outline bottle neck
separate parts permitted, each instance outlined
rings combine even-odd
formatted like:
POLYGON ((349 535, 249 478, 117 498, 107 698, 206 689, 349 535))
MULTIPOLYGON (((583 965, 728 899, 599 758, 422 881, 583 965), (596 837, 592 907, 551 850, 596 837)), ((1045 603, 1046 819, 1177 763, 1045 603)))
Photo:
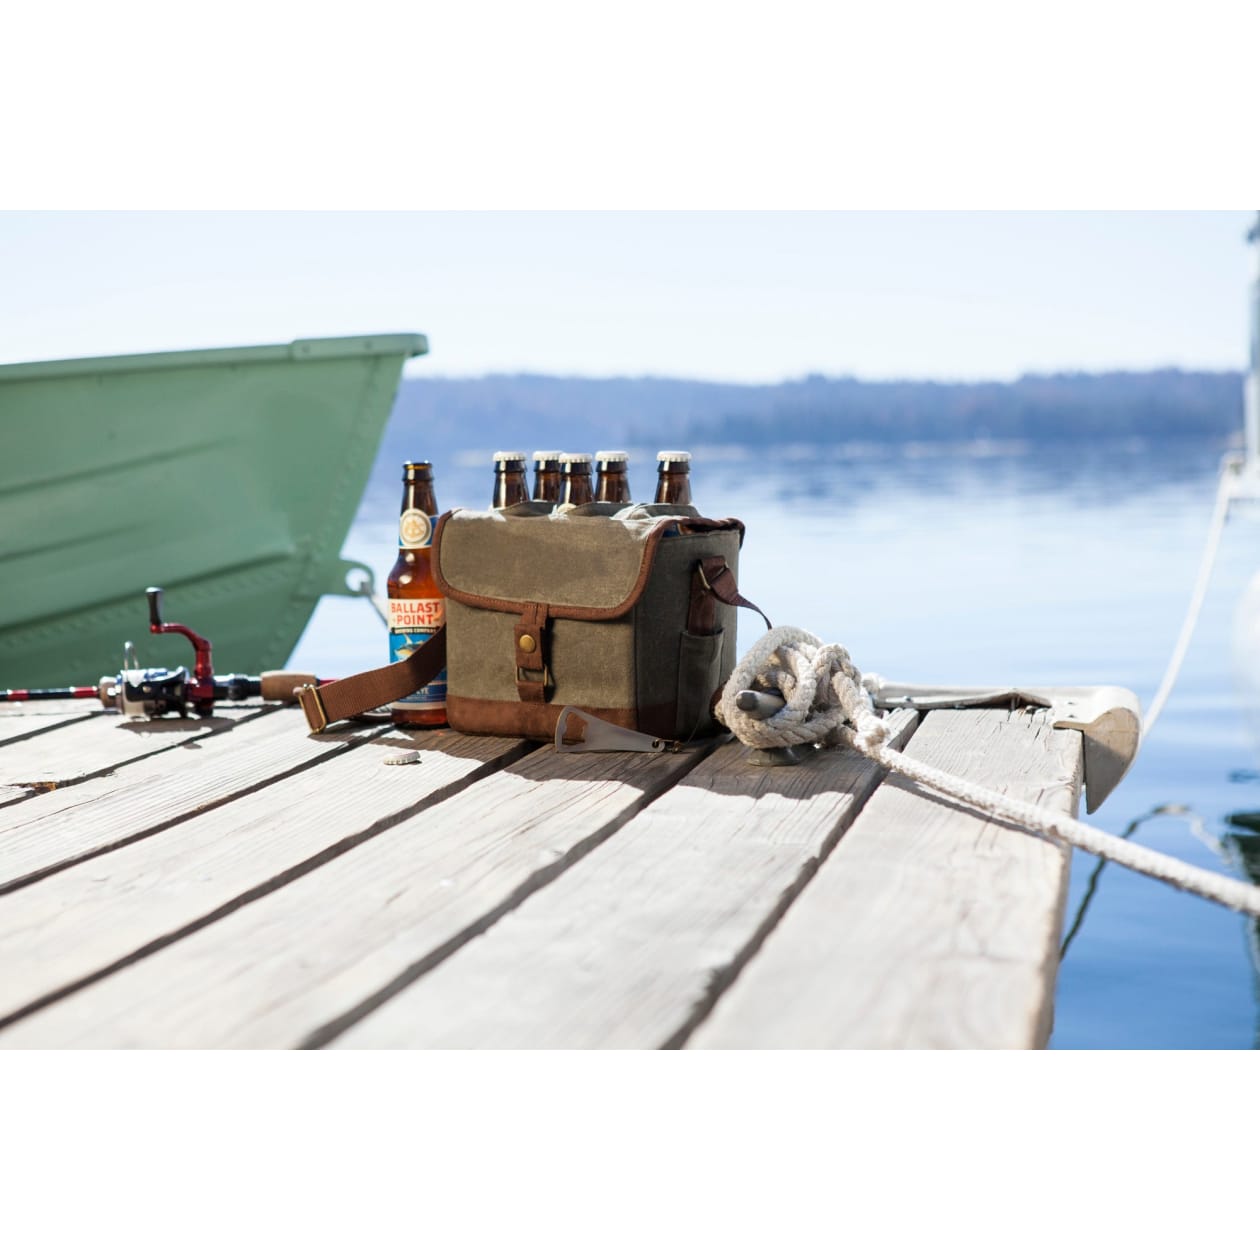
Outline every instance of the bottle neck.
POLYGON ((503 508, 528 500, 530 496, 523 467, 497 470, 496 474, 492 508, 503 508))
POLYGON ((611 503, 628 503, 632 501, 627 471, 624 465, 618 467, 614 465, 600 471, 595 494, 596 501, 611 503))
POLYGON ((438 514, 438 510, 431 477, 404 477, 399 523, 399 549, 413 550, 431 545, 433 525, 438 514))
POLYGON ((567 470, 563 475, 559 503, 577 506, 593 501, 593 494, 589 466, 567 470))
POLYGON ((675 466, 660 470, 654 502, 667 504, 690 505, 692 501, 689 474, 689 468, 675 466))
POLYGON ((559 498, 561 479, 560 469, 557 461, 548 461, 545 465, 536 467, 533 494, 534 500, 557 502, 559 498))

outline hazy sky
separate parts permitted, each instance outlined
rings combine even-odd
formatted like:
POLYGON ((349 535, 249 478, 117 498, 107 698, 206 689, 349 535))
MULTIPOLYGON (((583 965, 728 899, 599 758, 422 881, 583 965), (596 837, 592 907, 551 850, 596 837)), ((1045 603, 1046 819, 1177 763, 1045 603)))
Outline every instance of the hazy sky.
POLYGON ((1246 360, 1249 253, 1242 240, 1253 212, 1191 213, 800 213, 296 212, 196 213, 4 212, 0 214, 0 362, 268 342, 369 332, 422 331, 430 337, 431 355, 407 368, 410 375, 527 371, 588 375, 655 374, 732 381, 774 381, 814 372, 876 378, 1010 378, 1026 371, 1157 367, 1241 368, 1246 360))

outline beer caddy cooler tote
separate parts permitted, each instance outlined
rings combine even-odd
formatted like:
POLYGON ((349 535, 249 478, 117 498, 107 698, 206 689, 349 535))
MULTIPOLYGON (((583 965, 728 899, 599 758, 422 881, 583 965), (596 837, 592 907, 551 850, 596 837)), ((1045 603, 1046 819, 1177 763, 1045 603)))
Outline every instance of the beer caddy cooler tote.
POLYGON ((708 519, 688 505, 637 505, 626 509, 596 502, 553 514, 550 504, 528 501, 503 510, 447 512, 438 520, 433 543, 433 573, 446 602, 446 626, 408 660, 298 693, 311 730, 383 705, 411 692, 446 665, 449 726, 464 733, 520 736, 550 741, 561 711, 570 704, 608 722, 661 738, 684 741, 716 733, 713 703, 735 666, 737 605, 757 610, 737 589, 738 555, 745 527, 738 519, 708 519))

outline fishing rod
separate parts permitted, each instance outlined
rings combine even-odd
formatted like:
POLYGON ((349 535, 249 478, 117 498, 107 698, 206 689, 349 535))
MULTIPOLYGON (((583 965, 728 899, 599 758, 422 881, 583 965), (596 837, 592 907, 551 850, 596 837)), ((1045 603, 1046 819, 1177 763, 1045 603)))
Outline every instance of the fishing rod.
POLYGON ((185 667, 144 669, 139 666, 132 641, 124 644, 123 668, 115 675, 102 677, 97 684, 46 688, 16 688, 0 691, 0 702, 58 699, 98 699, 105 708, 132 717, 157 718, 173 712, 184 718, 190 706, 201 718, 212 715, 216 701, 237 701, 253 697, 289 703, 294 701, 294 690, 307 685, 322 685, 325 681, 311 674, 269 670, 258 676, 239 674, 215 675, 213 666, 211 641, 183 624, 163 620, 163 588, 150 586, 147 590, 151 634, 178 634, 190 640, 196 657, 192 673, 185 667))

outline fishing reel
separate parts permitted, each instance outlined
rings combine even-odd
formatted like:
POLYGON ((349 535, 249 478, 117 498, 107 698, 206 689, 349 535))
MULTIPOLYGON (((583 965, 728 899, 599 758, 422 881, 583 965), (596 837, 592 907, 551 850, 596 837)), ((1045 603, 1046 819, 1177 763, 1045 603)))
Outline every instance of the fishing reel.
POLYGON ((144 669, 139 667, 134 643, 127 641, 124 646, 123 669, 115 676, 101 677, 97 691, 104 707, 134 718, 154 718, 174 713, 183 719, 190 706, 200 718, 211 716, 216 700, 236 701, 260 695, 270 698, 261 686, 262 679, 241 675, 216 676, 213 671, 212 642, 180 623, 166 623, 163 618, 163 588, 150 586, 146 591, 150 615, 150 632, 154 634, 176 633, 186 637, 194 648, 195 662, 192 673, 185 667, 144 669))
POLYGON ((176 633, 185 636, 193 646, 196 661, 191 674, 186 667, 141 669, 136 658, 135 645, 129 641, 124 646, 123 668, 117 675, 101 677, 98 684, 61 687, 0 689, 0 703, 72 699, 81 700, 99 699, 104 707, 133 718, 157 718, 173 712, 184 718, 190 706, 203 719, 212 715, 216 700, 237 701, 259 697, 266 701, 294 704, 296 690, 330 681, 310 674, 275 669, 256 676, 239 674, 214 675, 211 642, 181 623, 166 623, 162 615, 163 588, 146 588, 150 613, 150 631, 154 634, 176 633))
POLYGON ((174 712, 183 718, 187 713, 190 676, 186 667, 141 669, 136 664, 134 643, 128 641, 124 647, 124 667, 115 677, 103 676, 99 684, 99 696, 104 707, 134 718, 152 718, 174 712))
POLYGON ((207 698, 205 690, 183 665, 174 669, 159 667, 144 669, 136 665, 134 644, 129 641, 124 646, 124 668, 115 676, 102 676, 97 691, 104 707, 134 718, 155 718, 173 713, 183 718, 191 704, 199 716, 211 716, 215 700, 239 701, 259 694, 258 680, 242 675, 219 676, 212 678, 212 690, 207 698))

